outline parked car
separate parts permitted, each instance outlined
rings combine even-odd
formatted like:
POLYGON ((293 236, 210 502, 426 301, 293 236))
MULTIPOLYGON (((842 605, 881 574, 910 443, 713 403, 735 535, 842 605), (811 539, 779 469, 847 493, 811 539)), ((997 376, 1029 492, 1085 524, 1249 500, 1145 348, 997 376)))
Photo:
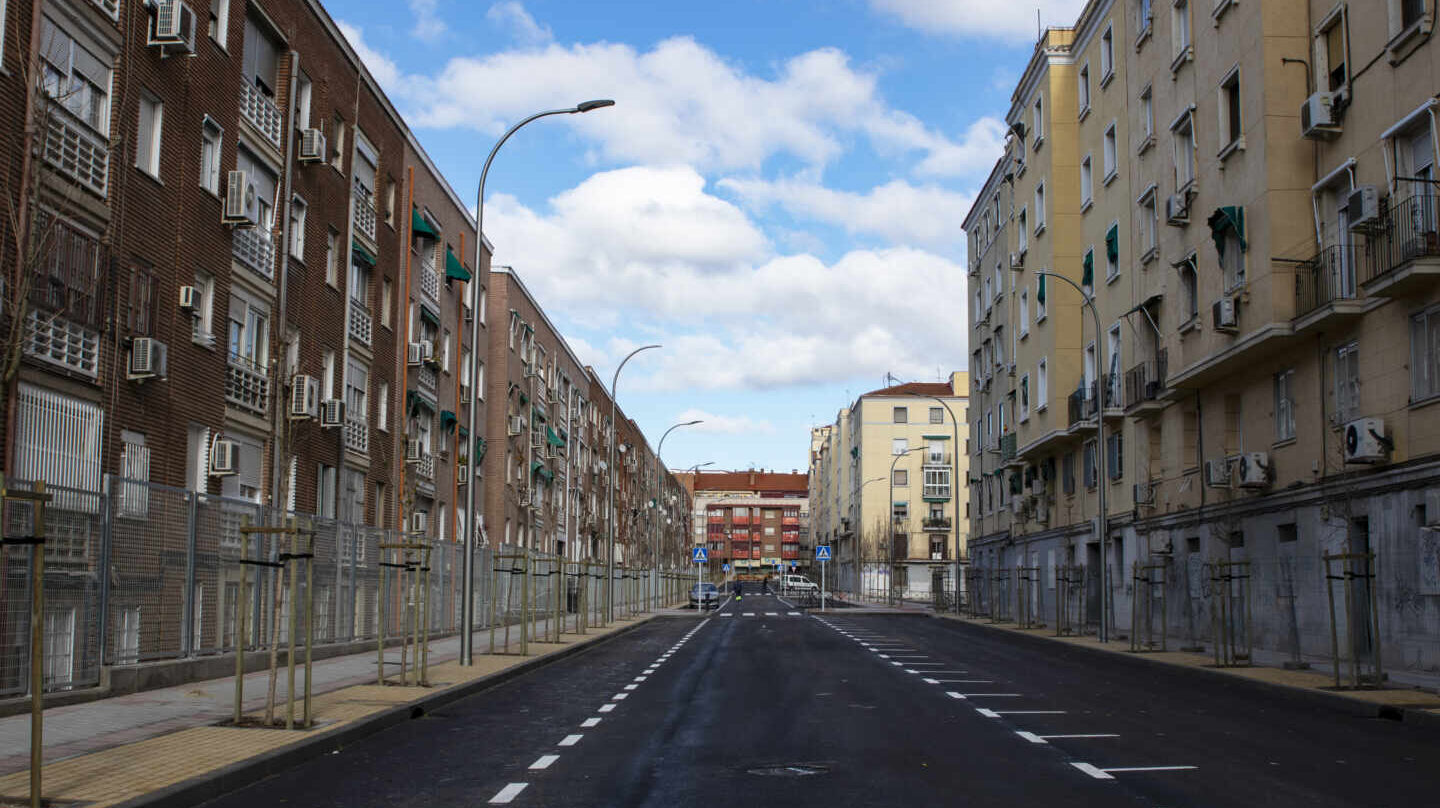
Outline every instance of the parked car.
POLYGON ((719 602, 719 589, 714 583, 700 583, 690 587, 689 604, 691 608, 697 608, 712 609, 717 607, 719 602))
POLYGON ((783 589, 805 593, 811 592, 818 593, 819 587, 813 582, 804 576, 787 574, 783 578, 783 589))

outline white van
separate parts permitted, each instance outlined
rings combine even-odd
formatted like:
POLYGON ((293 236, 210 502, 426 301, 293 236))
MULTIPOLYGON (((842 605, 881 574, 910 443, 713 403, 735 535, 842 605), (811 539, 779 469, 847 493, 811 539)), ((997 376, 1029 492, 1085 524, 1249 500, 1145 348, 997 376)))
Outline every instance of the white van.
POLYGON ((801 592, 818 592, 819 588, 815 583, 803 576, 788 574, 783 576, 782 586, 786 590, 801 592))

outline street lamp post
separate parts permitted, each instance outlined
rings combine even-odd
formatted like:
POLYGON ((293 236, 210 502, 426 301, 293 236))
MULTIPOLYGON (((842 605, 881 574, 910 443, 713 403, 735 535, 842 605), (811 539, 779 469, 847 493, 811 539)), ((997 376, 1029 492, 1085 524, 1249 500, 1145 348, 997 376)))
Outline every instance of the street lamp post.
POLYGON ((895 558, 896 554, 894 527, 894 507, 893 494, 895 465, 902 458, 914 452, 922 450, 927 447, 915 447, 894 455, 890 468, 889 479, 889 519, 888 544, 890 551, 890 569, 887 581, 887 605, 891 605, 895 588, 893 580, 896 564, 895 558))
POLYGON ((867 485, 877 482, 884 481, 885 477, 878 477, 863 481, 856 492, 856 499, 858 500, 859 516, 856 520, 856 538, 860 551, 858 563, 852 583, 852 594, 858 600, 862 593, 864 562, 865 564, 863 541, 863 526, 860 522, 863 518, 863 490, 867 485))
MULTIPOLYGON (((952 423, 952 478, 950 487, 952 507, 952 544, 955 554, 955 586, 956 590, 955 607, 956 614, 960 611, 961 569, 960 550, 958 538, 959 530, 958 476, 959 456, 958 420, 947 402, 937 396, 927 396, 942 405, 950 416, 952 423)), ((912 392, 911 395, 924 398, 922 394, 912 392)))
POLYGON ((607 524, 607 547, 606 568, 607 572, 606 619, 607 623, 614 623, 614 591, 613 578, 616 525, 615 490, 614 482, 615 476, 614 464, 618 430, 616 422, 616 402, 618 379, 624 367, 636 354, 649 349, 659 349, 661 345, 655 344, 642 346, 630 352, 620 363, 613 374, 610 392, 611 403, 610 424, 611 432, 608 449, 608 487, 607 498, 609 513, 607 524))
MULTIPOLYGON (((713 465, 715 461, 707 461, 690 466, 687 472, 693 476, 692 483, 694 490, 698 491, 698 469, 713 465)), ((708 536, 708 521, 705 528, 706 532, 702 534, 704 538, 702 543, 708 548, 709 543, 708 536)), ((710 563, 707 559, 706 570, 707 579, 710 576, 710 563)), ((691 512, 691 518, 694 518, 693 506, 694 502, 694 498, 692 493, 691 512)), ((693 540, 693 531, 692 533, 692 542, 693 540)))
MULTIPOLYGON (((473 665, 474 581, 474 552, 479 523, 476 511, 477 492, 480 487, 477 453, 471 445, 466 452, 468 460, 467 509, 467 534, 464 538, 462 626, 460 664, 467 667, 473 665)), ((485 184, 492 161, 503 144, 519 129, 537 119, 553 115, 582 113, 614 105, 614 100, 600 99, 581 102, 574 107, 540 112, 527 117, 507 130, 492 148, 483 166, 477 193, 476 212, 476 230, 473 271, 478 278, 482 270, 483 250, 483 210, 485 184)), ((474 312, 480 298, 473 290, 479 284, 473 282, 469 290, 472 310, 471 353, 469 377, 473 381, 477 379, 475 367, 479 360, 480 328, 484 313, 474 312)), ((471 440, 480 435, 476 402, 483 393, 474 388, 469 402, 468 429, 471 440)))
MULTIPOLYGON (((1106 384, 1097 383, 1098 399, 1096 417, 1097 443, 1097 530, 1101 556, 1100 571, 1101 593, 1099 636, 1101 642, 1108 642, 1108 604, 1110 599, 1108 565, 1108 529, 1106 489, 1108 485, 1104 419, 1106 400, 1106 384)), ((1068 277, 1050 271, 1036 270, 1037 275, 1057 278, 1075 289, 1082 296, 1082 307, 1088 307, 1091 313, 1097 341, 1100 333, 1100 320, 1093 296, 1085 292, 1083 288, 1068 277)))
MULTIPOLYGON (((655 477, 655 516, 652 534, 652 544, 650 551, 649 599, 653 604, 658 595, 656 580, 655 561, 659 547, 659 527, 662 502, 661 479, 659 471, 663 465, 661 454, 665 440, 671 432, 678 428, 700 424, 704 420, 693 420, 674 424, 665 431, 657 445, 655 456, 653 472, 655 477)), ((657 609, 659 604, 654 604, 657 609)))

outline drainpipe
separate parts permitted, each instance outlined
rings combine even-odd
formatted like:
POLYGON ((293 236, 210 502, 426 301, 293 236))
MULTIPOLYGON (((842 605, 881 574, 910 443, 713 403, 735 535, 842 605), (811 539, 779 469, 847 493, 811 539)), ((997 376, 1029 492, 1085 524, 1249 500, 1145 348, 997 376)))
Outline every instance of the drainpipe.
MULTIPOLYGON (((284 118, 287 122, 282 142, 285 153, 281 193, 284 204, 275 207, 282 212, 279 237, 281 258, 276 284, 278 300, 277 315, 274 320, 278 327, 272 330, 270 342, 283 348, 287 343, 288 276, 291 209, 293 204, 292 185, 294 162, 294 140, 295 122, 292 118, 299 71, 299 52, 291 51, 287 103, 290 109, 284 118)), ((271 507, 285 508, 288 503, 281 500, 280 492, 289 469, 288 455, 290 451, 289 440, 285 435, 288 419, 288 399, 275 393, 285 389, 286 372, 283 355, 277 359, 272 349, 271 362, 277 363, 281 370, 275 376, 277 383, 272 391, 272 440, 271 507)))

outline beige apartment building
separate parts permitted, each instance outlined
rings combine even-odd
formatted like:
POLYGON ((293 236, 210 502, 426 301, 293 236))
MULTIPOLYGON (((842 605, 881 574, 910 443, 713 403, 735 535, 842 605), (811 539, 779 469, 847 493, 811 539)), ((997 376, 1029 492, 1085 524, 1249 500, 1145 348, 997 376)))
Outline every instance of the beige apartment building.
POLYGON ((965 224, 970 246, 972 378, 972 586, 984 608, 1073 619, 1093 631, 1103 614, 1121 634, 1131 631, 1136 590, 1166 602, 1171 634, 1194 646, 1214 642, 1222 593, 1253 608, 1250 624, 1234 626, 1257 650, 1299 658, 1330 656, 1332 627, 1343 657, 1371 660, 1378 645, 1389 670, 1440 664, 1440 541, 1433 527, 1440 519, 1440 288, 1435 196, 1437 52, 1431 37, 1433 3, 1402 0, 1375 3, 1094 0, 1072 27, 1045 31, 1012 98, 1008 145, 965 224), (1343 598, 1344 585, 1326 578, 1324 555, 1353 554, 1351 581, 1352 607, 1329 618, 1327 585, 1343 598), (1100 328, 1074 288, 1041 272, 1060 273, 1091 292, 1100 328), (1100 486, 1107 492, 1107 556, 1096 529, 1100 486), (1136 563, 1156 569, 1136 582, 1136 563), (1102 557, 1110 590, 1101 597, 1102 557))
POLYGON ((953 590, 957 568, 965 552, 967 525, 955 482, 965 480, 969 465, 963 448, 955 445, 963 433, 969 394, 968 373, 953 372, 948 382, 899 384, 866 393, 838 414, 835 424, 813 430, 810 472, 811 526, 817 544, 830 543, 834 557, 834 588, 876 598, 889 594, 928 600, 937 589, 953 590))

